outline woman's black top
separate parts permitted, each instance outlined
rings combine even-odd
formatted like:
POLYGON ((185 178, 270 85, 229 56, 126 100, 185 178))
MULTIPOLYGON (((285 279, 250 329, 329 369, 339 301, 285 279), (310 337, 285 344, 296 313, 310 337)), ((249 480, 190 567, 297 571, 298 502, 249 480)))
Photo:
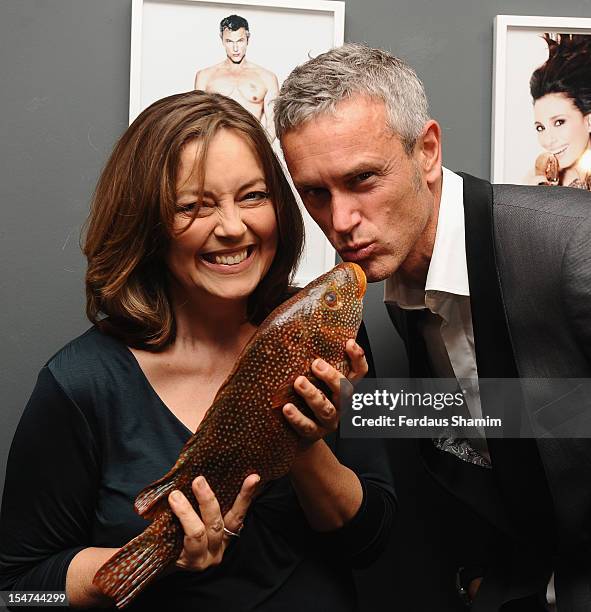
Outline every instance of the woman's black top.
MULTIPOLYGON (((192 432, 166 407, 147 380, 132 353, 123 343, 92 328, 59 351, 43 368, 19 424, 9 455, 0 523, 0 590, 65 590, 66 569, 74 556, 85 547, 120 547, 144 530, 149 523, 134 512, 133 503, 138 491, 165 474, 176 461, 180 451, 192 432)), ((241 535, 225 552, 222 563, 201 573, 178 571, 155 581, 126 609, 131 610, 160 609, 232 612, 245 610, 276 611, 349 611, 357 608, 350 568, 368 565, 384 548, 393 518, 395 504, 386 455, 379 440, 341 439, 335 436, 327 441, 340 461, 358 473, 363 487, 363 504, 354 518, 344 527, 331 533, 315 533, 308 525, 287 476, 269 483, 249 509, 241 535)))

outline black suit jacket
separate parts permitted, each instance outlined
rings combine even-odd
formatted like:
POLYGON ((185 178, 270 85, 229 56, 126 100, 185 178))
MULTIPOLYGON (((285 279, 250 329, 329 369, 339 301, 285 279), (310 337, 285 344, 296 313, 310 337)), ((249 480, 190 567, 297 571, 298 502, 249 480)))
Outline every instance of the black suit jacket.
MULTIPOLYGON (((497 185, 463 174, 467 265, 477 365, 480 378, 591 377, 591 194, 581 190, 497 185)), ((555 571, 559 611, 578 612, 591 609, 591 443, 590 439, 503 440, 488 438, 493 467, 491 471, 468 464, 435 449, 429 441, 421 441, 419 451, 426 470, 447 491, 483 520, 483 542, 490 543, 489 553, 479 552, 488 570, 474 608, 474 612, 497 610, 504 603, 544 590, 551 571, 555 571)), ((410 372, 414 376, 430 376, 425 347, 416 329, 416 314, 388 305, 389 314, 407 346, 410 372)), ((452 556, 459 560, 471 558, 470 545, 465 542, 452 556)), ((539 410, 553 410, 552 419, 560 421, 560 407, 539 406, 539 410)), ((573 418, 583 420, 591 416, 584 404, 573 418)), ((483 411, 486 415, 487 397, 481 397, 483 411)))

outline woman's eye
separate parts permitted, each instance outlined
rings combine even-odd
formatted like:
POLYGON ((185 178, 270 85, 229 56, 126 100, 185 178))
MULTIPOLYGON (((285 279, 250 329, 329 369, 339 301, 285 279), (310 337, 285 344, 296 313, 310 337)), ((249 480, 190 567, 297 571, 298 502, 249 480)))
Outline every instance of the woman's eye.
POLYGON ((327 305, 331 307, 336 305, 338 301, 338 298, 336 292, 332 291, 328 291, 324 296, 324 300, 327 305))
POLYGON ((177 214, 192 215, 194 210, 198 203, 194 202, 193 203, 181 204, 177 204, 176 209, 177 214))
POLYGON ((253 191, 246 194, 242 197, 241 202, 245 204, 261 204, 269 198, 270 194, 265 191, 253 191))
POLYGON ((214 211, 217 206, 213 203, 207 202, 203 202, 198 206, 197 213, 197 217, 205 217, 211 215, 214 211))
POLYGON ((214 212, 215 206, 214 204, 203 202, 199 205, 196 201, 191 203, 177 205, 176 212, 185 216, 190 217, 196 216, 197 217, 204 217, 208 216, 214 212))
POLYGON ((541 125, 536 125, 535 128, 538 133, 540 133, 544 131, 544 127, 541 125))
POLYGON ((559 127, 563 125, 565 123, 565 119, 557 119, 554 124, 556 126, 554 127, 559 127))

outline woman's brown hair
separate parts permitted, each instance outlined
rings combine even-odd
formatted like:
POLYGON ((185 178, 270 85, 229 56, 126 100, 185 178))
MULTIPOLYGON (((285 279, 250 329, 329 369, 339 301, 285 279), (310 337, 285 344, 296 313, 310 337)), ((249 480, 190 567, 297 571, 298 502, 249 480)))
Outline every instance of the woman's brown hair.
POLYGON ((176 205, 176 184, 181 152, 187 142, 196 138, 200 141, 200 155, 195 165, 202 176, 208 145, 220 128, 237 130, 250 144, 262 163, 269 193, 275 209, 278 227, 277 252, 269 270, 248 300, 247 316, 253 323, 260 323, 269 312, 283 300, 303 246, 304 232, 301 214, 283 170, 259 121, 235 101, 220 95, 191 91, 161 99, 143 111, 120 138, 98 181, 85 231, 83 249, 88 261, 86 280, 87 315, 91 322, 133 347, 156 351, 161 350, 175 339, 175 322, 168 289, 169 281, 165 258, 172 231, 176 205))

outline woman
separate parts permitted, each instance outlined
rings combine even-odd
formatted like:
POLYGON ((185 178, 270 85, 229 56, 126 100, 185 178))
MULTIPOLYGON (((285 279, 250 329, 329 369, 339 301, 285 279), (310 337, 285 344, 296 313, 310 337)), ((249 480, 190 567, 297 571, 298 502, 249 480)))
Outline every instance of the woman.
MULTIPOLYGON (((286 296, 289 278, 302 248, 302 221, 290 188, 258 122, 238 104, 220 95, 191 92, 159 100, 141 114, 120 139, 97 185, 83 248, 87 257, 87 314, 95 326, 58 352, 43 369, 17 430, 9 458, 0 528, 0 590, 66 590, 73 608, 110 605, 91 582, 97 569, 118 549, 143 530, 147 523, 132 510, 135 496, 146 485, 162 476, 175 462, 180 450, 199 424, 218 389, 261 320, 286 296)), ((361 441, 337 439, 338 409, 302 376, 294 384, 318 418, 313 422, 288 403, 282 412, 305 442, 288 476, 265 486, 253 503, 258 475, 248 475, 232 509, 222 518, 215 496, 202 476, 192 483, 201 518, 180 492, 172 492, 168 502, 185 530, 184 548, 173 569, 150 585, 127 609, 222 610, 355 610, 349 567, 370 561, 385 543, 394 510, 385 457, 373 440, 371 453, 361 441)), ((354 379, 368 371, 363 351, 352 339, 347 346, 354 379)), ((340 377, 330 365, 313 362, 313 372, 336 394, 340 377)))
POLYGON ((535 168, 527 179, 530 184, 562 185, 587 189, 591 189, 591 102, 591 37, 584 35, 558 35, 558 40, 553 40, 547 33, 545 37, 549 50, 549 59, 533 73, 530 82, 530 90, 534 103, 535 127, 540 145, 547 152, 538 157, 535 168))

